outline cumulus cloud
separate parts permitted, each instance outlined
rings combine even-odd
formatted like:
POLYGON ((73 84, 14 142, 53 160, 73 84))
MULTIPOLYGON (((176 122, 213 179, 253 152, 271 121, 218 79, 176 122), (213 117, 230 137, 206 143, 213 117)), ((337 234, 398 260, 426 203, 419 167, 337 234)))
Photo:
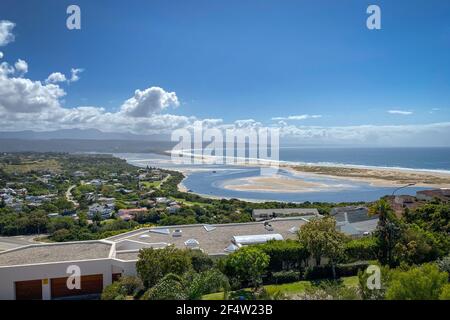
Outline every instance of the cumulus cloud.
POLYGON ((44 81, 47 83, 55 83, 64 82, 67 80, 65 75, 59 72, 55 72, 51 74, 50 74, 46 80, 44 81))
MULTIPOLYGON (((188 126, 196 120, 196 118, 169 114, 162 114, 163 110, 170 106, 179 106, 178 99, 175 92, 168 92, 158 87, 153 87, 142 90, 137 90, 133 96, 124 102, 121 109, 116 112, 110 112, 101 107, 93 106, 80 106, 73 108, 67 108, 63 106, 62 99, 67 93, 59 86, 60 82, 70 82, 64 74, 57 72, 51 74, 44 83, 26 78, 16 76, 17 70, 24 74, 28 69, 28 65, 16 64, 15 68, 3 61, 0 65, 0 124, 3 130, 15 130, 22 129, 39 130, 74 128, 86 129, 93 128, 111 132, 130 132, 143 134, 156 133, 167 133, 175 129, 188 126)), ((213 126, 220 124, 221 119, 206 119, 204 123, 213 126)))
POLYGON ((28 71, 28 65, 26 61, 19 59, 18 60, 14 65, 17 72, 21 75, 25 75, 28 71))
POLYGON ((412 115, 413 113, 412 111, 396 110, 389 110, 388 112, 389 114, 404 115, 412 115))
POLYGON ((79 80, 80 79, 79 74, 84 71, 84 69, 78 68, 72 68, 71 71, 71 78, 67 81, 71 82, 75 82, 79 80))
POLYGON ((280 120, 300 120, 313 119, 320 118, 323 116, 321 115, 314 115, 304 114, 302 115, 293 115, 286 117, 274 117, 271 119, 276 121, 280 120))
POLYGON ((0 46, 4 46, 13 41, 14 41, 14 35, 12 31, 15 26, 16 25, 12 22, 7 20, 1 20, 0 23, 0 46))
POLYGON ((135 93, 133 97, 125 101, 125 102, 121 107, 121 112, 133 117, 147 117, 153 114, 158 113, 169 107, 178 107, 180 104, 177 96, 175 92, 168 92, 163 89, 159 87, 151 87, 142 91, 138 89, 135 93))
POLYGON ((3 52, 0 51, 0 58, 1 60, 4 56, 3 52))

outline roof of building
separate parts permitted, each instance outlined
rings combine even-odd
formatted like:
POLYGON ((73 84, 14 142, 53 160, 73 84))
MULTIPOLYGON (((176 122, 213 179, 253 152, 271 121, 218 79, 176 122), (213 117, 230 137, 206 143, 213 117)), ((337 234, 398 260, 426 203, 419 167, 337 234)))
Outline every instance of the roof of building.
POLYGON ((52 244, 39 244, 26 246, 6 251, 0 253, 0 266, 6 266, 47 263, 56 262, 88 260, 108 258, 111 249, 112 243, 97 241, 85 241, 81 242, 76 242, 52 244))
POLYGON ((116 258, 122 260, 128 261, 137 260, 138 258, 139 251, 130 251, 128 252, 124 251, 122 252, 117 252, 116 254, 116 258))
POLYGON ((206 229, 203 224, 189 225, 183 225, 148 228, 143 229, 139 232, 132 232, 123 234, 119 237, 116 236, 108 239, 118 242, 126 239, 147 244, 147 246, 152 247, 154 243, 160 245, 162 243, 172 244, 179 248, 186 248, 185 241, 189 239, 196 239, 199 243, 198 247, 208 254, 216 255, 226 253, 225 249, 232 243, 233 237, 238 236, 263 235, 281 235, 283 239, 294 239, 298 236, 290 231, 293 227, 298 228, 303 224, 307 223, 303 218, 281 218, 269 220, 272 230, 268 230, 265 226, 263 222, 237 223, 210 225, 206 229), (181 230, 181 233, 177 233, 174 237, 174 230, 181 230), (142 237, 143 233, 150 237, 142 237), (161 230, 165 232, 157 232, 161 230))
POLYGON ((254 209, 252 213, 255 217, 255 215, 268 214, 274 214, 272 213, 283 215, 319 215, 318 209, 314 208, 282 208, 280 209, 254 209))

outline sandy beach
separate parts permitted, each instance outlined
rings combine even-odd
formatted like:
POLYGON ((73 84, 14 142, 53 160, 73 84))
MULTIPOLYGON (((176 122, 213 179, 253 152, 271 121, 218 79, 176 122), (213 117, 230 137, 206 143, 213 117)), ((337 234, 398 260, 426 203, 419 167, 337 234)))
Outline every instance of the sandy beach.
POLYGON ((450 188, 450 173, 435 171, 431 171, 406 169, 384 168, 365 168, 345 166, 323 166, 301 165, 295 165, 293 166, 283 166, 283 169, 291 170, 295 173, 319 175, 337 179, 343 179, 364 182, 374 186, 384 186, 388 187, 397 186, 401 186, 414 183, 417 187, 444 188, 450 188))
POLYGON ((233 184, 226 184, 223 186, 225 189, 239 191, 248 191, 271 192, 284 192, 288 193, 309 192, 315 192, 330 189, 331 186, 327 184, 301 180, 296 178, 291 178, 279 175, 275 175, 271 176, 262 176, 247 178, 233 180, 233 184))
MULTIPOLYGON (((281 164, 279 168, 290 172, 292 177, 276 174, 268 176, 260 176, 236 179, 228 181, 223 186, 224 189, 237 191, 300 193, 327 191, 337 191, 352 188, 352 182, 366 183, 372 186, 379 187, 398 187, 414 183, 416 187, 439 188, 450 188, 450 173, 435 171, 389 168, 385 168, 341 166, 310 165, 294 164, 281 164), (334 180, 334 183, 311 181, 310 178, 325 178, 334 180)), ((256 163, 245 163, 245 166, 260 167, 266 166, 256 163)), ((179 191, 187 192, 188 190, 181 182, 178 187, 179 191)), ((181 170, 185 176, 190 174, 193 170, 181 170)))

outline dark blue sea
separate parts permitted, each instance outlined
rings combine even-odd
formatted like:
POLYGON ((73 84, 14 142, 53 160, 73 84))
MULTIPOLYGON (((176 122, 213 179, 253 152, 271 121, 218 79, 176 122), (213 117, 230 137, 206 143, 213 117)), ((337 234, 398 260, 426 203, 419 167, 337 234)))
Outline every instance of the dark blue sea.
POLYGON ((280 160, 298 162, 318 164, 339 164, 365 166, 388 167, 436 170, 441 170, 450 171, 450 148, 437 148, 433 147, 427 148, 311 148, 289 147, 280 147, 280 160))

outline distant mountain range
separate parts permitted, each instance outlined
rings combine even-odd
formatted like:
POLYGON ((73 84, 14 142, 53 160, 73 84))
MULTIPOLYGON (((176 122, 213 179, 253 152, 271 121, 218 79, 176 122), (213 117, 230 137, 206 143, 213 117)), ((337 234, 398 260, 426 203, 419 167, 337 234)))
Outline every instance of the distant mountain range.
POLYGON ((170 141, 170 136, 167 134, 140 135, 129 133, 121 133, 105 132, 95 129, 63 129, 59 130, 40 132, 30 130, 9 132, 0 132, 0 139, 13 139, 36 140, 64 139, 77 140, 130 140, 143 141, 141 140, 150 141, 170 141))
POLYGON ((157 135, 138 135, 130 133, 109 133, 94 129, 83 130, 79 129, 65 129, 60 130, 41 132, 30 131, 0 132, 0 152, 22 152, 26 151, 35 152, 89 152, 118 153, 135 152, 139 153, 152 152, 163 152, 172 148, 176 142, 171 142, 169 136, 161 134, 157 135))

